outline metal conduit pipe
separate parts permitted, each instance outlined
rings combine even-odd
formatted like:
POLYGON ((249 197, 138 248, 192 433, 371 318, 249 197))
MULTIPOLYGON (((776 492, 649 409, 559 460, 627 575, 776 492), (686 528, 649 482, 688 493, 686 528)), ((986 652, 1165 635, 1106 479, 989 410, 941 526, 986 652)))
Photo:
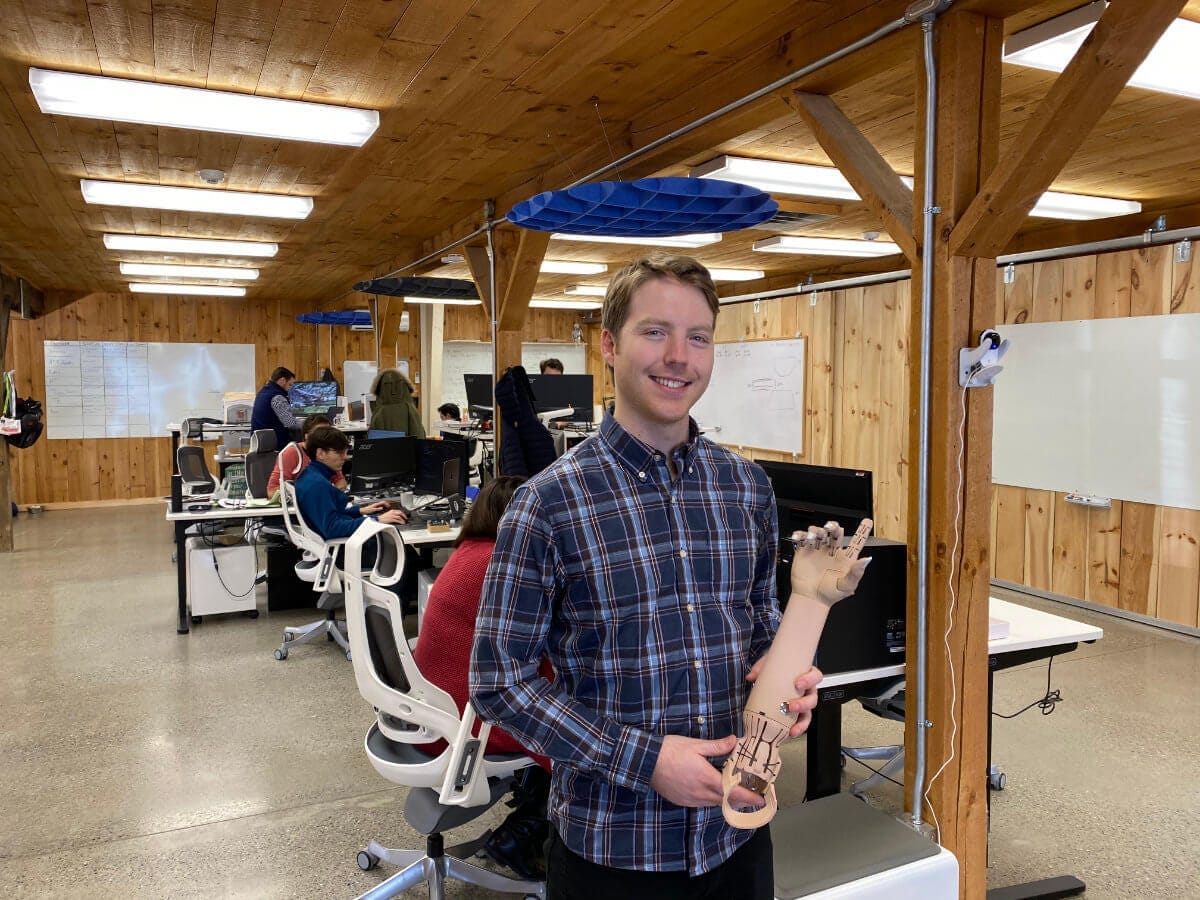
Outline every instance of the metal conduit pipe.
POLYGON ((937 96, 936 66, 933 49, 933 15, 922 20, 923 51, 926 77, 922 258, 921 356, 920 360, 918 477, 917 546, 917 595, 915 604, 917 615, 916 658, 915 667, 917 679, 915 719, 916 723, 914 772, 911 799, 911 826, 918 830, 922 821, 926 758, 927 701, 928 561, 930 400, 931 386, 932 279, 935 206, 935 151, 937 96))
MULTIPOLYGON (((496 356, 498 323, 497 314, 496 267, 493 238, 494 228, 494 200, 488 199, 485 208, 487 246, 489 265, 489 296, 491 332, 493 392, 492 402, 495 404, 494 388, 497 380, 496 365, 496 356)), ((498 442, 500 417, 496 413, 495 405, 493 407, 492 425, 493 431, 492 476, 498 476, 498 442)))
POLYGON ((1144 246, 1150 246, 1185 242, 1200 239, 1200 226, 1179 229, 1158 231, 1149 230, 1139 235, 1105 240, 1041 250, 1010 254, 997 257, 997 264, 1001 267, 1010 264, 1019 264, 1044 260, 1131 249, 1144 246))
POLYGON ((825 282, 816 282, 775 290, 720 298, 721 305, 730 305, 764 299, 771 299, 832 291, 856 287, 884 284, 911 278, 912 272, 911 268, 886 272, 856 276, 825 282))

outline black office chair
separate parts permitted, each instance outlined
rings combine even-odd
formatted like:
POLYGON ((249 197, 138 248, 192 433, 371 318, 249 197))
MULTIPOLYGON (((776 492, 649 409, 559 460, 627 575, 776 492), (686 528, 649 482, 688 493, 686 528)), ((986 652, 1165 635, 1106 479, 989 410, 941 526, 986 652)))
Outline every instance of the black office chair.
POLYGON ((205 440, 204 431, 204 425, 222 425, 221 420, 210 417, 190 417, 182 420, 180 428, 181 435, 184 444, 190 441, 201 441, 205 440))
POLYGON ((216 483, 207 467, 204 447, 197 445, 181 445, 177 450, 177 466, 185 495, 190 496, 210 495, 216 489, 216 483))
POLYGON ((252 433, 250 440, 250 448, 245 459, 247 488, 252 498, 263 499, 268 497, 267 488, 278 454, 276 447, 276 437, 274 431, 269 429, 262 429, 252 433))

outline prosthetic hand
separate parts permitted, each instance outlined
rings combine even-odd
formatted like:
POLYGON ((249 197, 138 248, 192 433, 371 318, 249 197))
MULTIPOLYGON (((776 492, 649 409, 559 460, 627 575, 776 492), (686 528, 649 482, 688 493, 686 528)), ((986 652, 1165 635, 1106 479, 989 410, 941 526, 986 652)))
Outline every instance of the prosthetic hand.
POLYGON ((780 767, 779 745, 786 739, 798 716, 790 712, 788 701, 794 696, 793 680, 811 667, 829 607, 854 592, 870 558, 857 559, 873 525, 871 519, 864 519, 846 548, 840 548, 843 530, 836 522, 791 535, 796 549, 791 571, 791 595, 778 631, 764 659, 743 714, 744 734, 723 767, 723 814, 728 823, 739 828, 757 828, 771 821, 778 806, 774 786, 780 767), (730 791, 739 784, 763 796, 767 804, 757 810, 741 811, 729 804, 730 791))

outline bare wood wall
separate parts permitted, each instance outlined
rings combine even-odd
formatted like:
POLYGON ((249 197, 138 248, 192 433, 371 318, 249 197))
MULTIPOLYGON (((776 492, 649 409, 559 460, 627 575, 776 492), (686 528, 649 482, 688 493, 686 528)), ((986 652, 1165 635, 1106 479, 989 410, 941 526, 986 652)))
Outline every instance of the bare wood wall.
MULTIPOLYGON (((1067 504, 1062 493, 995 484, 993 508, 993 577, 1095 603, 1195 627, 1200 625, 1200 511, 1114 500, 1111 511, 1067 504)), ((1172 247, 1154 247, 1090 257, 1044 262, 1016 268, 1014 283, 1002 286, 1004 323, 1200 313, 1200 262, 1195 255, 1189 263, 1174 263, 1172 247)))

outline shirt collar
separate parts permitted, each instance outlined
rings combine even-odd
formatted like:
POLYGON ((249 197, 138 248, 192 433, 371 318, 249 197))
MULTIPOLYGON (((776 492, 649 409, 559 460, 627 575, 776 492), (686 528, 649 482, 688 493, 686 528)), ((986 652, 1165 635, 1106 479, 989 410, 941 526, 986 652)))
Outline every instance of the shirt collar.
MULTIPOLYGON (((622 427, 615 419, 611 413, 606 413, 599 428, 599 435, 619 460, 633 471, 643 472, 652 467, 662 454, 656 449, 645 444, 622 427)), ((674 451, 674 455, 679 465, 686 465, 694 455, 699 442, 699 431, 695 421, 689 417, 689 436, 686 443, 674 451)))
POLYGON ((328 479, 333 477, 334 470, 318 460, 314 458, 310 460, 310 466, 315 468, 317 472, 325 476, 328 479))

